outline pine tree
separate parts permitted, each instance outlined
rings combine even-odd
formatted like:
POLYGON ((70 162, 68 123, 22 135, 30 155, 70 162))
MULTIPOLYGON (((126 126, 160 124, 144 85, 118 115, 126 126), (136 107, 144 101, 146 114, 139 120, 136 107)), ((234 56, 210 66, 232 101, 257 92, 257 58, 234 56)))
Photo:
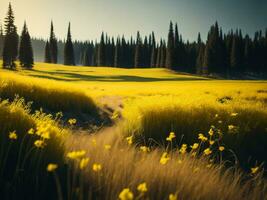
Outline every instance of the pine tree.
POLYGON ((12 69, 16 67, 16 66, 15 62, 17 57, 18 51, 18 39, 17 28, 14 24, 14 15, 11 4, 9 2, 8 13, 7 11, 7 16, 5 19, 5 35, 3 51, 3 67, 6 68, 10 68, 12 69))
POLYGON ((105 41, 104 34, 102 31, 100 42, 98 47, 97 56, 97 66, 105 66, 105 41))
POLYGON ((49 40, 50 52, 51 59, 51 63, 55 63, 55 65, 58 61, 58 49, 57 40, 55 35, 54 30, 53 22, 51 22, 50 38, 49 40))
POLYGON ((160 67, 165 67, 166 61, 166 44, 164 40, 162 43, 161 55, 160 58, 160 67))
POLYGON ((31 42, 31 38, 25 21, 23 28, 21 36, 20 46, 19 51, 19 58, 21 67, 29 69, 33 68, 34 61, 33 56, 33 51, 31 42))
POLYGON ((47 63, 51 63, 51 57, 50 46, 49 41, 47 41, 45 47, 45 57, 44 62, 47 63))
POLYGON ((143 46, 142 44, 141 55, 141 65, 142 67, 146 67, 146 68, 150 66, 150 61, 149 48, 149 44, 147 36, 145 36, 143 46))
POLYGON ((120 54, 120 63, 121 61, 120 66, 121 67, 127 67, 127 46, 126 41, 124 35, 123 35, 121 39, 120 54))
POLYGON ((182 41, 180 41, 179 33, 178 28, 177 22, 175 26, 174 39, 174 65, 176 70, 182 69, 183 65, 182 67, 182 58, 181 60, 182 56, 183 56, 181 51, 182 41))
POLYGON ((71 27, 70 22, 68 28, 67 39, 65 44, 64 53, 64 65, 75 65, 75 61, 74 52, 72 40, 71 33, 71 27))
POLYGON ((0 59, 2 59, 3 50, 4 40, 4 35, 2 25, 0 22, 0 59))
POLYGON ((151 41, 151 49, 152 47, 151 51, 150 66, 151 67, 153 68, 156 67, 157 51, 155 37, 154 32, 152 32, 151 41))
POLYGON ((157 49, 157 56, 156 63, 156 67, 160 67, 161 56, 162 46, 162 38, 160 41, 160 44, 157 49))
POLYGON ((156 67, 156 61, 157 51, 155 46, 153 44, 152 48, 151 57, 150 61, 151 59, 150 67, 152 68, 156 67))
POLYGON ((119 67, 120 65, 120 39, 118 36, 116 43, 114 57, 114 67, 119 67))
POLYGON ((205 46, 202 41, 200 33, 198 34, 197 45, 197 52, 198 52, 196 63, 196 72, 197 74, 201 74, 202 73, 202 69, 204 57, 205 50, 205 46))
POLYGON ((94 49, 94 47, 93 43, 90 42, 85 49, 83 55, 83 60, 82 65, 84 66, 88 66, 92 65, 92 57, 94 49))
POLYGON ((110 37, 108 41, 108 46, 107 50, 108 58, 107 63, 108 61, 108 66, 113 67, 114 65, 114 61, 115 57, 114 59, 115 49, 115 44, 113 36, 110 41, 110 37))
POLYGON ((232 46, 230 62, 231 70, 232 75, 234 73, 239 73, 242 66, 242 56, 240 50, 240 43, 238 35, 238 32, 234 37, 232 46))
POLYGON ((214 26, 212 26, 209 32, 205 52, 204 61, 204 65, 206 73, 208 72, 213 73, 221 73, 223 70, 223 65, 225 59, 227 59, 222 56, 224 56, 223 49, 223 42, 220 33, 218 23, 216 22, 214 26))
POLYGON ((134 63, 134 67, 136 68, 141 66, 141 47, 142 43, 139 31, 138 30, 137 35, 135 48, 134 63))
POLYGON ((166 54, 166 68, 173 69, 174 67, 174 37, 173 26, 172 22, 170 22, 168 38, 166 54))

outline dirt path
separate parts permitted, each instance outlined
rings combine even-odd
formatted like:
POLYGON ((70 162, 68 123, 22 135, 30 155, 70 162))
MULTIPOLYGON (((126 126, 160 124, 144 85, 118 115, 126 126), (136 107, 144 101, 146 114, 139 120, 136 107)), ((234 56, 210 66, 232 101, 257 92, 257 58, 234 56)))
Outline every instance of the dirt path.
POLYGON ((98 99, 97 100, 99 104, 103 106, 104 109, 108 112, 112 114, 115 111, 121 112, 124 106, 123 105, 123 98, 120 96, 103 96, 98 99))

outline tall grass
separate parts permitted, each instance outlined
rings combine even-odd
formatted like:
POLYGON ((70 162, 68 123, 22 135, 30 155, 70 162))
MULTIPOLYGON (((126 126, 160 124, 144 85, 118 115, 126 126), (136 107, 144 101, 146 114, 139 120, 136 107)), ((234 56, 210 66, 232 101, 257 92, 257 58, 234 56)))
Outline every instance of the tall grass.
POLYGON ((30 109, 23 99, 15 99, 14 102, 2 101, 0 104, 0 159, 0 181, 1 199, 40 199, 40 197, 48 198, 52 198, 55 191, 54 182, 52 178, 47 175, 46 168, 47 164, 53 162, 63 165, 64 161, 64 148, 63 139, 67 133, 62 129, 58 127, 57 122, 52 119, 51 115, 47 115, 41 112, 37 112, 34 114, 30 114, 30 109), (50 197, 47 196, 49 193, 50 197))
POLYGON ((93 115, 93 116, 97 114, 97 108, 93 100, 82 92, 78 91, 77 89, 73 89, 58 85, 54 82, 48 83, 47 81, 39 79, 35 79, 9 73, 6 72, 1 76, 0 81, 0 97, 3 99, 8 99, 13 100, 17 94, 21 97, 23 97, 28 103, 29 101, 33 102, 33 108, 37 109, 41 108, 46 109, 51 112, 58 112, 81 113, 85 113, 93 115))
POLYGON ((142 152, 139 148, 134 145, 127 145, 125 138, 121 138, 121 136, 117 135, 115 130, 111 130, 94 136, 76 135, 70 138, 67 147, 69 151, 84 149, 87 153, 86 157, 90 159, 89 165, 81 172, 80 178, 83 182, 82 188, 84 192, 82 194, 84 199, 118 199, 120 192, 125 188, 129 188, 136 199, 168 199, 170 194, 176 194, 178 199, 266 199, 266 187, 259 174, 251 177, 241 173, 237 168, 225 169, 222 165, 210 164, 209 160, 203 157, 199 158, 192 157, 188 154, 181 155, 175 149, 169 152, 170 160, 164 165, 160 164, 160 159, 164 150, 155 149, 150 152, 142 152), (148 191, 142 194, 137 190, 137 186, 144 181, 147 185, 148 191), (93 163, 98 163, 102 165, 102 170, 98 172, 93 172, 92 167, 93 163), (108 150, 104 148, 107 143, 112 147, 108 150))
POLYGON ((183 143, 192 144, 198 141, 198 134, 202 133, 207 135, 211 127, 219 130, 223 135, 221 143, 231 150, 226 158, 234 162, 236 158, 234 155, 235 153, 241 164, 247 166, 254 165, 256 161, 261 162, 267 161, 266 153, 267 149, 267 118, 266 105, 258 102, 253 103, 244 102, 222 103, 209 100, 201 101, 198 103, 193 103, 189 100, 188 102, 168 100, 163 100, 156 102, 156 98, 150 100, 152 101, 143 100, 130 107, 124 111, 125 122, 123 128, 123 132, 127 135, 134 135, 138 142, 153 145, 163 145, 167 143, 166 138, 171 131, 175 132, 176 136, 176 140, 174 144, 179 146, 183 143))

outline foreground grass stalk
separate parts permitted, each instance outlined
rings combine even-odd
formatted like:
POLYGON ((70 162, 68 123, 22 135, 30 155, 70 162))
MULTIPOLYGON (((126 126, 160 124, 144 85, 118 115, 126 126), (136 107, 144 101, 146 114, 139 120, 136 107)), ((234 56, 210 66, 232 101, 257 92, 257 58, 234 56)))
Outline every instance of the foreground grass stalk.
POLYGON ((55 180, 57 189, 58 199, 59 200, 63 200, 63 197, 61 187, 60 181, 58 176, 56 172, 57 171, 53 171, 53 176, 55 180))
POLYGON ((11 142, 13 141, 9 142, 6 153, 4 154, 3 163, 2 161, 1 166, 0 177, 2 177, 5 169, 6 167, 8 156, 13 142, 11 142))

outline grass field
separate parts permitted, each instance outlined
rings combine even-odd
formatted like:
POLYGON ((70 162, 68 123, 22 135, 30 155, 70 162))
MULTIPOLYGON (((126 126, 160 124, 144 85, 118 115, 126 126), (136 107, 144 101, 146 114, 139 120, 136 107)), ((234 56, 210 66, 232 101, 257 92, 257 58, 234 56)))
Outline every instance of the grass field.
POLYGON ((0 70, 0 99, 10 99, 11 103, 3 102, 0 107, 0 126, 3 136, 0 153, 6 160, 0 165, 2 174, 5 170, 5 166, 14 165, 21 166, 9 171, 10 176, 5 177, 1 182, 5 182, 5 194, 17 191, 16 195, 29 195, 29 187, 24 192, 18 189, 29 172, 17 172, 23 170, 22 160, 30 159, 28 151, 32 152, 31 143, 34 147, 34 140, 27 139, 29 129, 33 129, 35 140, 39 139, 48 144, 34 154, 33 161, 39 154, 46 155, 38 163, 32 162, 31 167, 36 169, 36 175, 41 180, 29 180, 35 185, 34 194, 54 195, 43 197, 54 199, 134 199, 173 199, 222 199, 265 199, 267 193, 262 162, 267 162, 267 80, 217 80, 185 74, 180 74, 164 69, 125 69, 113 68, 68 66, 37 63, 34 70, 20 70, 14 71, 0 70), (107 113, 114 123, 113 127, 106 128, 104 123, 98 126, 103 128, 93 134, 80 125, 79 121, 89 120, 88 123, 93 123, 92 118, 100 119, 103 112, 107 113), (31 111, 19 97, 33 102, 31 111), (18 139, 10 139, 9 134, 16 130, 18 139), (48 163, 55 164, 57 169, 51 168, 46 172, 48 163), (8 159, 11 147, 16 159, 8 159), (41 106, 47 114, 36 112, 41 106), (76 118, 77 122, 71 121, 67 124, 68 118, 76 118), (63 118, 58 118, 57 112, 63 112, 63 118), (20 113, 17 117, 15 113, 20 113))

